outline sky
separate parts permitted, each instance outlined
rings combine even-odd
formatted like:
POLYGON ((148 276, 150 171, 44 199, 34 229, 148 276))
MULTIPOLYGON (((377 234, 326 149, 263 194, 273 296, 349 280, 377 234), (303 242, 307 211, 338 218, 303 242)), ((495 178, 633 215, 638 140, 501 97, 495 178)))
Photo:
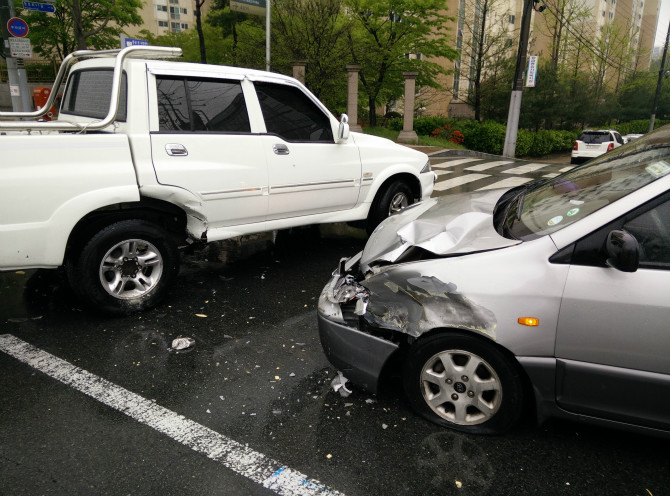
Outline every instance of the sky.
POLYGON ((665 39, 670 21, 670 0, 661 0, 661 5, 656 35, 654 46, 661 46, 665 43, 665 39))

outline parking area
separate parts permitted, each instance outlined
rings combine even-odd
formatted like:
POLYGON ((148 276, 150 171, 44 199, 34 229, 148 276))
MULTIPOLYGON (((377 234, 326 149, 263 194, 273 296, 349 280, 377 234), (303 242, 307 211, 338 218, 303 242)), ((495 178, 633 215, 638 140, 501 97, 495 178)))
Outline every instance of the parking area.
MULTIPOLYGON (((64 285, 61 274, 52 270, 0 274, 0 382, 3 395, 0 417, 0 492, 6 494, 345 494, 350 495, 413 494, 603 494, 662 495, 670 485, 670 460, 667 455, 667 441, 574 423, 553 421, 537 426, 530 415, 509 436, 475 437, 444 430, 416 416, 405 402, 395 378, 388 378, 378 396, 354 387, 351 396, 343 397, 330 386, 337 373, 322 354, 316 323, 316 306, 320 292, 340 257, 354 255, 365 243, 364 231, 340 224, 309 227, 248 237, 210 245, 206 250, 183 253, 181 275, 166 301, 151 311, 114 319, 95 315, 81 308, 64 285), (196 344, 185 352, 170 351, 173 340, 180 336, 192 338, 196 344)), ((438 174, 437 195, 519 182, 559 172, 568 165, 433 155, 431 161, 438 174)))

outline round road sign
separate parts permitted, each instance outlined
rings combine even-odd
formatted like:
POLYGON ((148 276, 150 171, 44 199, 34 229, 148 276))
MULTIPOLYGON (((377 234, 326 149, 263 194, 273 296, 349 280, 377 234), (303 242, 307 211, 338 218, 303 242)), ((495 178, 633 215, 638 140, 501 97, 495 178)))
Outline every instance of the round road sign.
POLYGON ((15 37, 24 37, 28 34, 29 30, 27 23, 23 19, 16 17, 10 19, 7 23, 7 28, 10 34, 15 37))

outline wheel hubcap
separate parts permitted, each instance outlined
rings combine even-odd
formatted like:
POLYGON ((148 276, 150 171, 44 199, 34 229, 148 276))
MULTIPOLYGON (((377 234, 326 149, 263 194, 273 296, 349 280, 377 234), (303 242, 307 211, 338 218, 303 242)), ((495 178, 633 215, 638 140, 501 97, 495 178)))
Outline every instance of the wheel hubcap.
POLYGON ((389 216, 398 213, 409 205, 409 200, 405 193, 397 192, 393 197, 390 203, 389 208, 389 213, 388 211, 389 216))
POLYGON ((420 375, 420 385, 424 399, 433 412, 449 422, 461 425, 474 425, 483 423, 492 418, 500 408, 502 397, 502 388, 500 380, 494 369, 484 359, 470 352, 459 350, 447 350, 434 355, 425 363, 420 375))
POLYGON ((160 253, 154 245, 144 240, 136 239, 129 239, 121 242, 113 246, 104 256, 100 265, 99 276, 102 286, 108 294, 120 299, 131 299, 140 297, 152 290, 157 284, 163 272, 163 260, 160 253))

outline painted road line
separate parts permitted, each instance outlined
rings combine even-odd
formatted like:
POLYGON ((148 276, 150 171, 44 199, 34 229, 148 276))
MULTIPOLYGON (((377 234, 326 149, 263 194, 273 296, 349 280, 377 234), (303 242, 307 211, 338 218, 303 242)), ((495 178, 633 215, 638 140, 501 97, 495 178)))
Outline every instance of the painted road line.
POLYGON ((560 173, 563 173, 571 170, 575 167, 573 166, 568 166, 570 167, 565 167, 559 170, 560 173))
POLYGON ((465 158, 463 159, 458 159, 441 162, 437 164, 433 165, 433 167, 437 166, 442 167, 450 167, 472 162, 480 161, 483 159, 477 158, 465 158))
POLYGON ((511 164, 515 161, 498 160, 500 161, 487 162, 487 163, 480 164, 465 168, 468 171, 479 172, 490 169, 496 167, 511 164))
POLYGON ((461 176, 446 180, 435 183, 434 191, 443 191, 484 178, 490 177, 490 175, 482 174, 466 174, 461 176))
POLYGON ((435 173, 438 177, 444 175, 453 174, 453 171, 450 171, 441 170, 437 171, 434 171, 435 173))
POLYGON ((494 189, 503 188, 510 188, 518 186, 526 183, 533 180, 532 178, 518 177, 511 177, 505 179, 489 185, 478 189, 477 191, 494 189))
POLYGON ((508 174, 518 174, 518 175, 530 173, 540 169, 546 167, 551 164, 545 163, 530 163, 532 164, 527 164, 511 169, 503 171, 503 173, 508 174))
POLYGON ((553 178, 559 175, 558 173, 551 173, 543 175, 543 177, 548 178, 553 178))
POLYGON ((221 464, 240 475, 245 477, 280 495, 293 496, 343 496, 342 494, 326 487, 316 480, 308 478, 300 472, 291 469, 272 459, 187 418, 44 351, 8 334, 0 335, 0 350, 22 362, 122 413, 142 423, 221 464))

